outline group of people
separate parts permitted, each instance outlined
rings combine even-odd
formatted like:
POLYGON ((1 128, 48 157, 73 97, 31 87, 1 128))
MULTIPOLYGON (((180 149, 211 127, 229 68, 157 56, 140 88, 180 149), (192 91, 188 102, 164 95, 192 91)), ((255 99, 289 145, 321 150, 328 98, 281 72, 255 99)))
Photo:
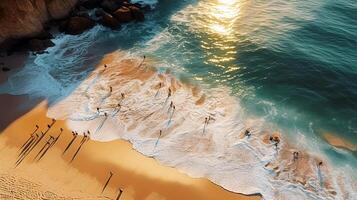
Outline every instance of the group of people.
MULTIPOLYGON (((30 136, 20 148, 20 152, 18 156, 18 160, 15 163, 17 167, 30 153, 41 141, 53 126, 56 121, 55 119, 52 119, 52 123, 47 125, 47 130, 44 132, 40 131, 41 134, 37 133, 40 127, 37 125, 35 125, 35 129, 30 135, 30 136)), ((64 131, 63 128, 60 128, 60 133, 55 137, 51 134, 45 142, 43 146, 35 156, 34 159, 37 162, 41 160, 51 147, 53 147, 57 142, 64 131)), ((91 135, 90 131, 86 131, 88 132, 83 132, 83 136, 81 142, 80 140, 79 146, 75 152, 71 160, 71 162, 74 160, 84 143, 90 140, 90 135, 91 135)), ((62 154, 63 156, 67 151, 72 145, 78 136, 79 135, 77 131, 72 131, 72 138, 67 145, 62 154)), ((111 172, 110 171, 110 176, 106 182, 102 190, 102 194, 103 193, 113 175, 115 175, 111 172)), ((123 190, 119 188, 119 193, 116 198, 116 200, 120 200, 119 199, 123 192, 123 190)))
MULTIPOLYGON (((30 135, 30 136, 20 148, 20 152, 18 156, 18 160, 16 162, 16 166, 18 166, 35 148, 42 141, 53 126, 56 121, 55 119, 52 119, 52 123, 47 125, 47 130, 44 132, 40 131, 40 133, 37 132, 40 126, 36 125, 35 124, 35 129, 30 135)), ((56 137, 52 135, 50 135, 42 147, 36 155, 35 154, 34 160, 39 161, 43 158, 50 148, 54 146, 60 138, 63 132, 63 128, 60 128, 60 132, 56 137)), ((80 145, 73 157, 71 161, 73 161, 80 149, 83 144, 90 139, 90 131, 88 131, 83 133, 83 137, 80 143, 80 145)), ((77 131, 72 131, 73 138, 72 139, 69 143, 64 150, 63 155, 64 155, 74 142, 78 135, 77 131)))

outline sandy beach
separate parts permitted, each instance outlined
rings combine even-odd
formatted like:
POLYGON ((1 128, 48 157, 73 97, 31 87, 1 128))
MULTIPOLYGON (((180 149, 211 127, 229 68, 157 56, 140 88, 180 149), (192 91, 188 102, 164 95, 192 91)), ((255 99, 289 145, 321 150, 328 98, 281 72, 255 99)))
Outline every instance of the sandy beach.
POLYGON ((42 129, 52 120, 46 117, 47 103, 43 101, 33 109, 19 118, 8 126, 0 135, 0 152, 1 156, 0 179, 1 183, 0 194, 1 199, 37 199, 41 198, 58 199, 115 199, 120 187, 124 191, 120 199, 260 199, 256 196, 246 196, 229 192, 205 179, 194 179, 172 168, 162 166, 152 159, 144 156, 132 149, 131 144, 122 140, 107 142, 88 141, 83 147, 74 161, 68 163, 78 146, 79 140, 75 142, 72 148, 63 157, 61 153, 72 137, 71 131, 66 128, 64 121, 58 120, 48 133, 55 136, 59 133, 59 129, 63 128, 64 132, 56 145, 50 149, 43 159, 38 162, 33 161, 34 154, 42 147, 42 143, 16 168, 15 164, 19 148, 26 140, 37 124, 42 129), (114 175, 105 191, 101 194, 102 187, 109 175, 109 171, 113 171, 114 175))

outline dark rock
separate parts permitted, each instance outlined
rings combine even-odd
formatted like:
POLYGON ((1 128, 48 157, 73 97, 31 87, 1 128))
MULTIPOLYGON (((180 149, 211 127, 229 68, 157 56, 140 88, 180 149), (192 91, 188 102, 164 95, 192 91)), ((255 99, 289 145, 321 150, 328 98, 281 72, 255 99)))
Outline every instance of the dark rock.
POLYGON ((43 31, 41 32, 34 37, 34 38, 39 39, 53 39, 53 38, 52 34, 47 31, 43 31))
POLYGON ((81 12, 77 12, 74 16, 82 17, 89 18, 90 18, 90 17, 87 11, 79 11, 81 12))
POLYGON ((54 43, 49 39, 42 40, 38 39, 32 39, 28 41, 28 48, 32 51, 37 52, 42 51, 48 48, 49 47, 54 46, 54 43))
POLYGON ((49 48, 47 47, 52 47, 56 45, 49 39, 44 39, 46 40, 42 40, 44 48, 45 46, 46 48, 45 49, 49 48))
POLYGON ((81 5, 86 8, 88 9, 92 9, 100 6, 100 4, 102 0, 80 0, 80 5, 81 5))
POLYGON ((114 12, 115 11, 123 5, 123 1, 121 0, 103 0, 101 4, 101 7, 106 11, 110 13, 114 12))
POLYGON ((61 20, 63 21, 58 21, 58 30, 61 32, 65 32, 68 21, 66 20, 61 20))
POLYGON ((98 17, 102 17, 102 16, 105 11, 104 10, 100 8, 101 9, 96 9, 95 12, 95 16, 98 17))
POLYGON ((87 17, 77 16, 73 17, 72 17, 66 22, 62 22, 64 23, 60 25, 60 31, 64 31, 65 33, 75 35, 80 34, 87 30, 92 28, 95 24, 95 22, 91 19, 87 17))
POLYGON ((9 38, 11 39, 6 39, 5 41, 0 44, 0 52, 4 53, 8 56, 12 55, 14 52, 18 52, 27 51, 28 49, 26 43, 27 45, 27 40, 23 39, 13 39, 9 38))
POLYGON ((130 9, 126 7, 122 7, 118 9, 113 13, 113 15, 119 22, 123 22, 123 23, 132 21, 134 19, 132 13, 130 9))
POLYGON ((0 44, 0 52, 7 52, 7 55, 11 55, 11 53, 12 49, 16 46, 18 42, 14 39, 8 38, 10 39, 7 39, 1 43, 0 44))
POLYGON ((119 29, 120 27, 120 22, 115 18, 111 15, 110 14, 103 11, 102 16, 101 22, 102 24, 103 25, 112 29, 119 29))
POLYGON ((2 67, 2 71, 6 72, 12 70, 10 68, 6 67, 2 67))
POLYGON ((74 16, 81 16, 89 18, 89 13, 88 15, 89 10, 88 9, 84 7, 79 5, 80 6, 78 6, 74 9, 72 10, 71 14, 72 18, 74 16))
POLYGON ((87 8, 83 6, 79 6, 78 9, 79 12, 86 12, 89 10, 87 8))
POLYGON ((134 6, 129 6, 129 8, 131 12, 134 19, 138 21, 144 21, 145 19, 144 14, 138 7, 134 6))

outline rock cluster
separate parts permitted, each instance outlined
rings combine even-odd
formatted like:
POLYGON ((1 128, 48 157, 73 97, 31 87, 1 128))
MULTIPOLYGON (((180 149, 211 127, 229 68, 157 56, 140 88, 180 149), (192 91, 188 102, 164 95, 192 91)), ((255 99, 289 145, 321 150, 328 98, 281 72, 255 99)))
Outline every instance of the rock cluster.
POLYGON ((54 45, 51 41, 52 36, 48 31, 56 26, 60 32, 73 35, 80 34, 98 24, 114 29, 119 29, 121 24, 136 21, 142 21, 145 19, 142 6, 138 4, 133 4, 125 0, 53 0, 49 1, 45 0, 0 0, 0 51, 5 51, 9 54, 15 51, 29 50, 38 53, 43 53, 46 48, 54 45), (90 16, 90 11, 95 11, 95 16, 90 16))

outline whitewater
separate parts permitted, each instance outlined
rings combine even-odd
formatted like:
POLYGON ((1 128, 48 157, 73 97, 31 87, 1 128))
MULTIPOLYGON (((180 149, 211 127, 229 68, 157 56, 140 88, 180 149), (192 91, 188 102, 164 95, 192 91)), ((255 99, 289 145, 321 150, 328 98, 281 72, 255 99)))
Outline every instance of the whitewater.
MULTIPOLYGON (((232 88, 221 84, 213 86, 200 81, 201 77, 190 81, 179 75, 188 73, 184 67, 182 57, 169 58, 151 53, 170 47, 169 51, 175 54, 175 48, 188 44, 178 39, 167 29, 151 29, 150 18, 144 26, 138 29, 136 33, 144 32, 155 33, 153 37, 144 41, 142 46, 124 50, 105 49, 111 53, 101 58, 96 53, 102 50, 91 48, 101 34, 113 39, 119 36, 125 39, 125 35, 133 34, 129 24, 119 33, 110 33, 102 27, 98 26, 79 36, 58 35, 54 40, 56 46, 48 49, 49 53, 30 58, 27 65, 9 78, 8 82, 0 87, 0 91, 15 94, 26 94, 49 97, 52 101, 48 112, 49 117, 67 120, 68 127, 80 134, 90 131, 90 138, 99 141, 108 141, 122 139, 130 141, 135 149, 145 155, 154 158, 164 165, 173 167, 193 177, 204 177, 230 191, 245 194, 261 194, 264 199, 357 199, 357 184, 352 166, 334 166, 322 152, 320 146, 302 136, 299 141, 289 141, 279 129, 272 128, 271 124, 263 118, 248 116, 240 101, 240 96, 232 96, 232 88), (299 159, 293 159, 294 151, 299 151, 299 159), (269 138, 274 136, 280 140, 278 144, 269 138), (323 161, 323 166, 318 166, 319 161, 323 161), (71 76, 74 70, 77 76, 71 76), (94 68, 87 67, 90 63, 94 68), (101 60, 98 64, 95 60, 101 60)), ((196 6, 190 6, 169 19, 179 23, 188 23, 196 6)), ((153 9, 158 1, 136 1, 148 3, 153 9)), ((217 32, 222 30, 220 26, 212 26, 217 32)), ((228 54, 234 51, 234 47, 228 47, 228 54)), ((193 52, 185 52, 185 56, 193 56, 193 52)), ((232 41, 235 35, 225 35, 232 41)), ((223 45, 219 39, 213 44, 223 45)), ((208 60, 214 63, 215 59, 208 60)))
POLYGON ((69 127, 81 134, 89 132, 92 140, 107 141, 118 139, 124 139, 130 141, 135 149, 147 156, 153 157, 164 165, 174 167, 193 177, 205 177, 231 191, 247 194, 260 194, 266 199, 343 199, 347 192, 349 179, 340 174, 332 176, 327 164, 323 167, 317 167, 318 159, 302 151, 300 160, 294 161, 291 153, 295 150, 286 143, 279 133, 273 133, 264 126, 264 121, 257 119, 247 119, 240 108, 238 99, 229 95, 229 89, 224 87, 204 89, 200 86, 183 83, 168 72, 155 69, 155 62, 149 58, 143 59, 132 54, 118 51, 106 56, 89 77, 79 85, 72 94, 49 108, 48 116, 58 119, 66 119, 69 127), (277 148, 274 142, 269 140, 270 135, 281 139, 277 148), (335 176, 342 180, 334 180, 335 176), (206 118, 210 118, 206 124, 206 118))

